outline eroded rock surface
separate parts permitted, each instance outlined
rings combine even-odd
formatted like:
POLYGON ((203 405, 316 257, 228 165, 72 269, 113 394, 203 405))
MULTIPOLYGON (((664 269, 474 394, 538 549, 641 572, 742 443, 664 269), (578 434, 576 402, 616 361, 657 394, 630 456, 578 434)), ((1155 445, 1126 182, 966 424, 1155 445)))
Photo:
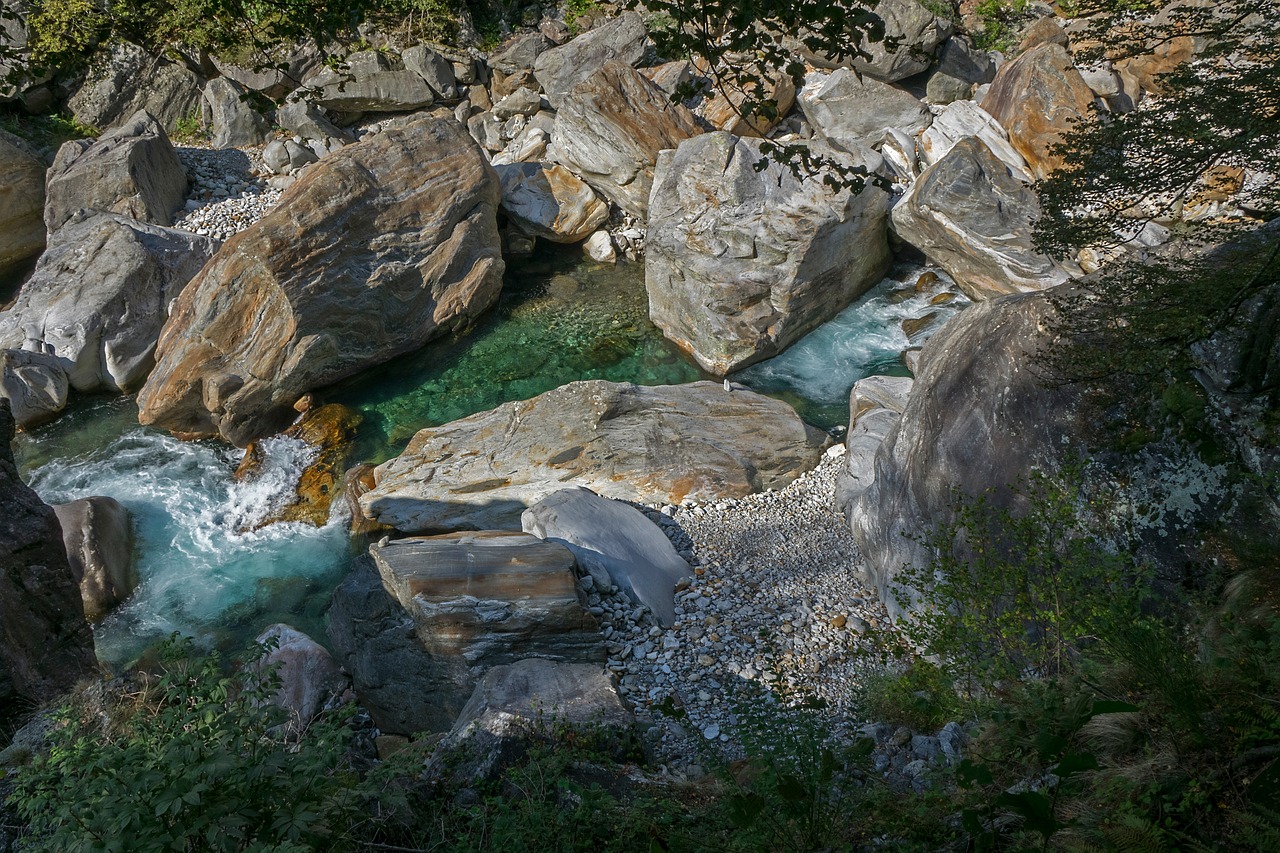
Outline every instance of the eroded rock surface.
MULTIPOLYGON (((719 132, 693 138, 661 156, 652 193, 645 266, 651 318, 663 333, 713 374, 721 375, 774 355, 841 310, 881 279, 891 263, 886 233, 887 193, 871 185, 860 193, 832 192, 818 180, 801 180, 773 161, 761 172, 754 167, 762 158, 756 143, 719 132)), ((852 161, 824 146, 815 146, 816 153, 852 161)))
POLYGON ((43 220, 45 165, 36 152, 20 139, 0 129, 0 277, 4 277, 23 261, 38 254, 45 246, 45 229, 43 220))
POLYGON ((466 528, 516 529, 523 509, 567 485, 582 485, 603 496, 649 503, 678 503, 685 498, 737 497, 788 483, 816 464, 829 440, 825 433, 803 423, 788 405, 737 386, 731 392, 712 382, 653 387, 593 380, 569 384, 529 400, 507 403, 492 410, 417 433, 402 455, 376 468, 376 487, 359 499, 364 515, 409 532, 466 528))
POLYGON ((137 586, 138 580, 133 563, 133 540, 130 516, 127 509, 113 498, 97 496, 53 506, 59 520, 71 570, 79 584, 86 619, 91 623, 98 622, 117 606, 125 601, 137 586))
POLYGON ((503 268, 495 219, 500 196, 498 177, 463 128, 450 118, 411 123, 341 149, 310 168, 263 219, 231 238, 180 295, 157 348, 156 367, 139 396, 140 420, 189 437, 218 435, 239 445, 277 430, 289 420, 294 402, 305 393, 419 347, 432 338, 475 318, 498 298, 503 268))
POLYGON ((537 53, 532 67, 534 75, 554 109, 559 110, 570 92, 579 84, 593 76, 609 62, 616 61, 632 67, 640 63, 649 47, 647 33, 640 14, 629 10, 613 20, 573 39, 561 47, 556 47, 537 53))

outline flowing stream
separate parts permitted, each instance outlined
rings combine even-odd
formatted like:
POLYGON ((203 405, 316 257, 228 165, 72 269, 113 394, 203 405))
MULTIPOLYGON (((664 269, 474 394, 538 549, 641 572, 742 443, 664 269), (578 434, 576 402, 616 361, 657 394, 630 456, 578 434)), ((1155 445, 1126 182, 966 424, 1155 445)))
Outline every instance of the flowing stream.
MULTIPOLYGON (((19 437, 15 447, 22 473, 45 501, 56 504, 94 495, 114 496, 132 512, 139 586, 129 601, 95 628, 100 660, 111 666, 123 666, 154 642, 175 630, 221 647, 239 646, 272 622, 285 621, 324 641, 323 613, 331 593, 354 556, 342 500, 322 529, 292 522, 253 529, 292 488, 311 451, 300 442, 279 438, 266 441, 267 472, 249 484, 232 479, 242 452, 215 441, 185 442, 139 426, 133 398, 81 398, 55 423, 19 437)), ((442 341, 320 393, 325 400, 349 404, 364 414, 356 457, 378 462, 397 454, 417 430, 485 410, 507 400, 527 398, 573 380, 593 378, 667 385, 703 378, 703 374, 649 323, 641 266, 606 268, 569 259, 563 255, 538 256, 509 277, 501 303, 465 335, 442 341)), ((828 428, 846 423, 848 390, 856 379, 875 373, 904 373, 899 354, 909 343, 900 321, 928 313, 930 295, 909 292, 918 270, 903 270, 779 357, 739 372, 733 379, 789 401, 812 423, 828 428)), ((955 302, 936 311, 954 313, 955 302)))

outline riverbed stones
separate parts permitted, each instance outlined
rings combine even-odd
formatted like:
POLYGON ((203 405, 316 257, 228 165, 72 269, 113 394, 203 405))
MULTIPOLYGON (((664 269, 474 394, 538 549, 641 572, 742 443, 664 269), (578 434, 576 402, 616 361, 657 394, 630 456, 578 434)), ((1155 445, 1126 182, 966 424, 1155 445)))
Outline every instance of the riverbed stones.
POLYGON ((559 243, 573 243, 583 241, 608 220, 608 204, 600 199, 589 186, 567 169, 557 164, 533 162, 495 166, 501 180, 503 209, 520 228, 532 236, 559 243))
POLYGON ((293 403, 305 393, 419 347, 432 338, 474 319, 498 298, 503 268, 495 219, 501 191, 498 177, 464 129, 451 118, 416 121, 345 147, 309 168, 263 219, 231 238, 179 296, 157 348, 157 366, 139 396, 140 419, 186 437, 220 435, 238 446, 279 429, 291 417, 293 403))
POLYGON ((36 255, 44 248, 46 235, 43 220, 45 165, 37 153, 23 141, 0 129, 0 279, 7 275, 27 259, 36 255))
MULTIPOLYGON (((837 313, 882 278, 890 263, 886 224, 888 194, 871 184, 861 192, 833 192, 819 181, 802 180, 761 154, 757 143, 719 131, 687 140, 674 152, 664 152, 659 158, 651 200, 645 267, 651 319, 667 336, 708 371, 719 376, 773 355, 837 313), (754 165, 763 159, 769 164, 761 171, 754 165)), ((849 157, 817 144, 813 152, 853 164, 849 157)), ((865 166, 874 171, 879 157, 869 153, 865 166)))
POLYGON ((125 216, 82 210, 50 237, 50 245, 10 309, 0 314, 0 346, 56 356, 74 389, 81 392, 100 390, 132 392, 141 386, 153 364, 153 353, 171 303, 215 251, 216 240, 182 231, 145 224, 125 216))
POLYGON ((892 222, 897 234, 946 270, 969 299, 979 300, 1002 294, 1047 288, 1067 281, 1068 273, 1049 258, 1033 251, 1030 235, 1039 213, 1038 198, 979 138, 969 137, 959 140, 943 158, 923 172, 906 196, 892 210, 892 222))
POLYGON ((371 547, 370 552, 386 589, 412 618, 417 638, 433 662, 433 703, 438 713, 432 723, 432 730, 447 730, 488 668, 530 658, 603 665, 605 652, 598 622, 578 601, 573 554, 561 545, 518 532, 480 531, 385 541, 371 547))
POLYGON ((910 135, 918 134, 930 124, 932 117, 928 107, 905 90, 869 77, 863 77, 848 68, 840 68, 828 75, 810 74, 797 99, 803 113, 817 134, 832 145, 847 151, 856 152, 860 146, 879 141, 887 129, 899 130, 910 135))
POLYGON ((505 403, 495 409, 418 432, 402 455, 376 468, 376 487, 360 499, 364 515, 408 532, 465 528, 517 529, 524 509, 568 484, 584 486, 603 496, 654 504, 677 503, 685 499, 732 498, 784 485, 815 465, 829 441, 825 433, 803 423, 788 405, 737 386, 728 391, 713 381, 656 387, 592 380, 571 383, 529 400, 505 403))
POLYGON ((540 538, 562 544, 573 553, 580 568, 592 575, 596 587, 617 586, 638 603, 648 607, 663 626, 671 626, 675 621, 674 590, 677 583, 692 574, 692 569, 657 526, 636 509, 622 502, 602 497, 581 486, 558 491, 537 502, 523 513, 521 520, 523 530, 540 538))
POLYGON ((167 226, 172 224, 174 212, 182 206, 186 196, 187 178, 181 163, 163 128, 151 114, 140 111, 118 127, 95 140, 74 140, 63 144, 47 174, 44 222, 51 235, 83 207, 125 215, 143 222, 167 226))
POLYGON ((111 497, 96 496, 53 506, 60 524, 71 570, 79 585, 86 619, 91 623, 99 622, 114 608, 125 601, 137 586, 138 580, 133 564, 133 539, 130 515, 124 506, 111 497))
POLYGON ((1037 180, 1045 178, 1062 164, 1062 156, 1052 149, 1062 143, 1065 134, 1091 118, 1095 95, 1075 68, 1070 54, 1060 44, 1044 43, 1026 52, 1010 63, 1000 68, 981 102, 982 107, 1002 124, 1008 133, 1012 145, 1026 160, 1037 180))
POLYGON ((656 159, 660 151, 677 147, 683 141, 701 132, 693 115, 681 105, 672 104, 668 95, 630 66, 612 61, 565 95, 561 102, 551 137, 550 155, 622 209, 643 219, 647 217, 656 159))
POLYGON ((80 592, 71 571, 56 514, 21 480, 10 448, 15 428, 7 400, 0 399, 0 718, 10 718, 21 709, 51 700, 94 671, 93 640, 84 616, 80 592))
POLYGON ((533 73, 554 109, 561 109, 571 91, 580 84, 593 76, 611 62, 618 62, 630 66, 638 65, 645 57, 649 47, 647 32, 640 14, 634 11, 627 11, 613 20, 575 38, 564 45, 545 50, 537 54, 533 67, 533 73))

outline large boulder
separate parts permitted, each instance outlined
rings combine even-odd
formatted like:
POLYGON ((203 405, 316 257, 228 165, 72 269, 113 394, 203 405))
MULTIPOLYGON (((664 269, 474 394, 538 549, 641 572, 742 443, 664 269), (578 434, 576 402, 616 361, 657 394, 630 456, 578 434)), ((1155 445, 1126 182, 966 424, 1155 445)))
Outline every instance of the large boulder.
POLYGON ((317 67, 323 59, 322 53, 313 41, 305 41, 300 43, 282 45, 269 51, 266 65, 240 65, 226 58, 211 55, 210 60, 216 69, 225 77, 246 89, 260 93, 268 98, 276 99, 283 98, 298 88, 307 74, 317 67))
POLYGON ((660 151, 677 147, 684 140, 700 133, 695 117, 681 105, 672 104, 668 95, 630 66, 613 61, 568 93, 561 103, 552 133, 550 155, 624 210, 643 218, 647 216, 655 164, 660 151))
POLYGON ((854 153, 860 146, 878 141, 889 130, 897 130, 913 136, 928 127, 933 119, 928 107, 907 91, 842 67, 829 75, 810 74, 804 87, 798 95, 797 101, 815 133, 832 145, 854 153))
POLYGON ((616 61, 631 66, 637 65, 644 59, 649 48, 647 33, 640 13, 628 10, 617 18, 578 37, 561 46, 542 51, 537 55, 533 65, 533 73, 554 109, 559 110, 570 92, 578 85, 596 74, 609 62, 616 61))
POLYGON ((79 585, 86 619, 91 623, 97 622, 130 596, 139 581, 133 563, 133 539, 129 511, 114 498, 97 496, 53 506, 61 527, 70 567, 79 585))
POLYGON ((7 400, 0 399, 0 718, 9 718, 25 703, 28 707, 49 701, 94 671, 93 640, 84 615, 80 591, 72 574, 56 512, 20 479, 10 446, 15 428, 7 400))
POLYGON ((18 427, 25 430, 52 420, 66 407, 69 394, 69 381, 60 359, 55 355, 19 349, 0 349, 0 397, 8 401, 11 407, 12 416, 18 427))
POLYGON ((951 22, 938 16, 918 0, 879 0, 874 7, 874 13, 884 24, 885 39, 873 42, 865 40, 861 46, 871 58, 851 57, 846 63, 867 76, 886 82, 895 82, 922 72, 930 66, 939 47, 951 34, 952 28, 951 22), (889 48, 887 41, 894 41, 897 47, 889 48))
POLYGON ((374 488, 360 498, 364 515, 408 532, 456 529, 517 529, 524 509, 569 483, 585 486, 606 497, 650 503, 734 497, 783 486, 816 465, 829 439, 825 433, 803 423, 788 405, 735 386, 732 392, 713 382, 653 387, 593 380, 572 383, 529 400, 505 403, 495 409, 418 432, 402 455, 377 467, 374 488))
POLYGON ((608 671, 596 664, 558 662, 533 658, 493 667, 482 677, 443 743, 445 759, 454 780, 473 783, 494 778, 533 741, 552 735, 571 736, 570 730, 589 735, 594 746, 610 736, 619 745, 630 744, 635 719, 618 694, 608 671))
POLYGON ((561 243, 574 243, 585 239, 608 220, 608 204, 599 199, 591 188, 565 168, 556 164, 530 162, 496 166, 502 185, 502 207, 513 221, 529 235, 561 243))
MULTIPOLYGON (((713 128, 742 136, 763 137, 787 117, 795 103, 796 91, 793 79, 784 71, 766 68, 757 64, 749 67, 747 73, 758 75, 760 79, 759 93, 737 86, 712 87, 697 106, 697 114, 713 128), (743 110, 749 95, 770 100, 774 103, 775 111, 772 115, 744 114, 743 110)), ((665 91, 674 92, 680 81, 665 86, 662 78, 649 77, 665 91)))
POLYGON ((899 419, 906 405, 914 380, 909 377, 870 376, 855 382, 849 397, 849 426, 845 441, 844 465, 837 478, 835 493, 836 508, 847 515, 851 502, 874 483, 875 457, 882 442, 899 419))
MULTIPOLYGON (((1004 490, 1033 470, 1055 471, 1057 460, 1070 451, 1072 435, 1078 435, 1080 392, 1074 385, 1045 384, 1043 373, 1033 361, 1039 352, 1059 346, 1054 334, 1044 332, 1054 310, 1047 293, 1018 294, 978 304, 957 315, 924 346, 914 386, 899 421, 888 433, 875 458, 874 481, 852 499, 848 510, 852 530, 862 549, 867 580, 895 617, 904 611, 894 582, 903 567, 923 568, 930 565, 931 551, 919 534, 951 520, 956 492, 975 497, 991 489, 1004 490)), ((994 499, 1011 500, 1006 490, 994 499)))
MULTIPOLYGON (((886 224, 888 194, 870 184, 861 192, 833 192, 818 180, 802 180, 771 159, 763 171, 754 167, 763 157, 756 142, 717 132, 686 140, 675 152, 664 152, 659 158, 651 200, 645 264, 651 320, 707 371, 721 375, 773 355, 840 311, 882 278, 890 263, 886 224)), ((815 152, 843 160, 850 159, 820 145, 815 152)))
POLYGON ((522 533, 486 531, 385 541, 369 549, 385 587, 413 620, 416 636, 432 662, 432 671, 426 676, 432 689, 432 708, 423 724, 432 730, 447 730, 487 669, 525 658, 533 658, 603 665, 606 651, 597 620, 578 601, 574 556, 563 546, 522 533))
POLYGON ((1063 142, 1063 135, 1090 118, 1095 99, 1094 94, 1074 66, 1070 54, 1060 44, 1046 43, 1033 48, 999 69, 980 105, 1004 126, 1012 144, 1026 160, 1036 178, 1042 179, 1062 165, 1062 157, 1052 149, 1063 142))
POLYGON ((674 589, 677 582, 693 573, 691 567, 677 552, 665 534, 637 509, 623 502, 604 498, 585 488, 575 487, 555 492, 524 511, 521 521, 523 530, 540 538, 562 544, 573 553, 579 566, 599 582, 605 580, 622 590, 635 601, 648 607, 662 625, 669 627, 675 623, 674 589))
POLYGON ((77 392, 101 390, 132 392, 141 386, 153 364, 153 353, 170 304, 215 251, 217 243, 210 238, 163 227, 147 225, 122 215, 82 210, 50 237, 50 245, 10 309, 0 314, 0 347, 26 350, 56 357, 77 392))
POLYGON ((278 623, 267 627, 254 641, 269 648, 256 665, 259 672, 273 670, 279 683, 271 698, 272 702, 285 711, 294 730, 302 730, 320 711, 332 696, 340 693, 347 687, 348 679, 330 653, 308 635, 286 624, 278 623))
POLYGON ((140 111, 118 127, 95 140, 75 140, 62 144, 47 175, 44 221, 49 234, 55 232, 82 208, 122 214, 144 222, 167 226, 172 224, 172 215, 184 202, 187 186, 186 173, 164 130, 152 115, 140 111))
POLYGON ((978 137, 992 153, 1008 166, 1014 177, 1029 185, 1034 179, 1027 167, 1025 159, 1010 145, 1006 131, 994 118, 973 101, 963 100, 951 103, 936 114, 933 123, 919 136, 918 147, 921 160, 926 168, 942 159, 958 141, 967 137, 978 137))
POLYGON ((207 123, 212 132, 211 145, 216 148, 222 148, 261 145, 271 132, 271 123, 264 114, 247 100, 248 89, 226 77, 218 77, 206 84, 203 94, 205 112, 208 117, 207 123))
POLYGON ((0 280, 27 259, 39 254, 45 245, 45 229, 43 221, 45 165, 37 153, 19 138, 0 129, 0 280))
POLYGON ((400 69, 379 71, 331 83, 322 88, 314 101, 317 105, 329 110, 348 113, 365 112, 402 112, 418 110, 431 105, 436 99, 436 93, 422 77, 413 71, 400 69))
POLYGON ((958 141, 942 159, 924 171, 908 193, 892 210, 892 224, 898 235, 943 267, 965 294, 975 301, 1002 294, 1046 288, 1064 282, 1069 274, 1050 259, 1034 251, 1029 234, 1039 214, 1038 198, 978 137, 968 137, 958 141))
POLYGON ((107 52, 99 54, 91 64, 84 83, 67 103, 78 123, 101 129, 113 128, 123 122, 131 122, 136 112, 145 111, 154 117, 169 134, 176 130, 180 121, 199 115, 204 81, 183 65, 149 53, 125 41, 117 41, 107 52))
POLYGON ((328 636, 337 657, 352 678, 354 690, 376 725, 385 732, 409 735, 418 731, 446 729, 452 722, 448 709, 441 711, 436 699, 435 683, 436 663, 417 638, 413 619, 383 585, 380 575, 369 557, 362 557, 334 592, 327 616, 328 636))
POLYGON ((291 417, 293 404, 306 392, 418 348, 432 338, 474 319, 498 298, 503 272, 496 221, 500 192, 498 177, 461 125, 450 119, 414 122, 341 149, 306 171, 267 216, 229 240, 180 295, 157 348, 156 367, 139 396, 140 420, 186 436, 220 436, 239 445, 277 430, 291 417))

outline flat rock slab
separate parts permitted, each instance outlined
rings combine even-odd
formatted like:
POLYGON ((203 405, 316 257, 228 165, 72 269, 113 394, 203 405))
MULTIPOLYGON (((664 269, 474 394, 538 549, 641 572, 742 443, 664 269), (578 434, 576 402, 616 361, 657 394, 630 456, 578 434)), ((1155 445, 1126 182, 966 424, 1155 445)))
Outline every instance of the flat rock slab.
POLYGON ((569 92, 580 83, 592 76, 612 60, 634 66, 642 61, 649 46, 646 29, 640 14, 633 10, 560 46, 537 53, 533 66, 533 73, 553 107, 558 110, 569 92))
POLYGON ((803 423, 789 405, 735 386, 731 393, 715 382, 653 387, 595 380, 571 383, 529 400, 506 403, 492 410, 418 432, 402 455, 375 469, 375 487, 359 499, 363 515, 407 532, 474 528, 516 529, 525 508, 570 484, 583 485, 604 496, 653 504, 743 496, 770 488, 781 488, 817 463, 830 438, 824 432, 803 423))
POLYGON ((633 600, 648 607, 665 627, 675 622, 674 588, 677 581, 692 574, 692 568, 677 552, 665 534, 638 510, 622 502, 602 497, 581 486, 555 492, 522 513, 522 526, 525 531, 546 540, 562 544, 574 554, 580 567, 596 578, 604 577, 628 594, 633 600))

